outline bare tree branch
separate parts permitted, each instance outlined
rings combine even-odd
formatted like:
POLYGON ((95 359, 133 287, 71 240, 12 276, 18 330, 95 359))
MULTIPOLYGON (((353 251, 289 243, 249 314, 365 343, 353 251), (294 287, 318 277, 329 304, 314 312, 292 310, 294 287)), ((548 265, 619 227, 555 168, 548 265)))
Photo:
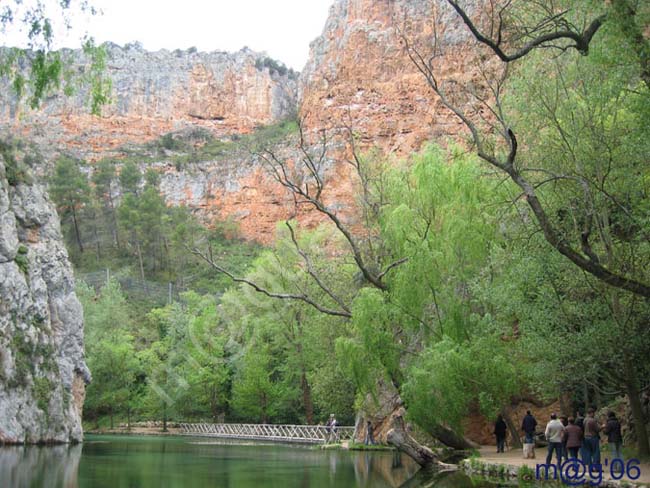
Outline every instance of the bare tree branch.
POLYGON ((348 313, 351 313, 349 307, 344 303, 342 299, 335 294, 330 288, 325 285, 316 272, 310 258, 299 245, 293 228, 289 221, 284 222, 289 230, 291 239, 297 252, 302 258, 307 268, 306 267, 308 273, 313 279, 321 290, 325 292, 329 297, 337 303, 342 310, 348 313))
MULTIPOLYGON (((502 136, 509 149, 505 159, 499 157, 496 153, 489 151, 476 125, 458 106, 452 103, 441 86, 434 72, 431 59, 426 62, 420 52, 412 45, 404 34, 400 33, 409 58, 423 75, 431 88, 438 96, 443 105, 455 114, 469 130, 477 150, 478 156, 486 162, 508 174, 511 180, 520 188, 542 231, 547 242, 581 269, 613 287, 623 289, 650 299, 650 285, 611 271, 596 259, 594 254, 588 244, 588 234, 586 245, 583 238, 582 245, 584 254, 576 250, 554 226, 549 218, 537 194, 535 185, 528 181, 515 166, 517 156, 518 144, 516 136, 512 129, 508 128, 502 136)), ((454 0, 447 0, 461 16, 474 35, 481 41, 481 36, 463 11, 454 0)), ((534 44, 526 51, 517 56, 522 57, 534 47, 534 44)), ((598 28, 594 27, 589 40, 598 28)), ((507 126, 506 121, 502 121, 507 126)))
MULTIPOLYGON (((446 0, 458 14, 477 40, 490 48, 502 61, 507 63, 522 58, 534 49, 538 47, 548 46, 552 41, 561 40, 565 40, 574 41, 567 47, 574 48, 584 55, 588 55, 589 45, 592 39, 595 34, 605 21, 606 16, 602 15, 594 19, 582 32, 566 29, 545 33, 535 37, 514 53, 508 54, 501 48, 502 40, 503 10, 499 13, 500 19, 498 35, 496 41, 487 37, 481 33, 465 11, 456 0, 446 0)), ((546 24, 554 20, 565 13, 564 12, 543 20, 543 23, 533 28, 531 32, 538 31, 546 24)))
POLYGON ((297 300, 308 304, 320 312, 328 315, 349 318, 353 315, 347 310, 337 310, 322 306, 314 300, 305 294, 278 293, 273 292, 246 278, 236 276, 215 262, 211 257, 211 253, 205 254, 196 248, 192 248, 191 252, 202 259, 218 272, 227 276, 233 281, 237 283, 243 283, 251 287, 256 291, 265 295, 271 298, 286 300, 297 300))
POLYGON ((385 270, 378 275, 378 279, 382 279, 388 272, 404 263, 408 262, 409 258, 405 257, 398 260, 394 262, 387 266, 385 270))
MULTIPOLYGON (((270 149, 266 149, 260 156, 270 171, 272 176, 278 183, 286 188, 298 197, 303 199, 301 203, 309 204, 329 219, 344 237, 351 249, 356 264, 366 280, 378 289, 386 290, 387 286, 381 280, 366 264, 359 246, 349 229, 343 223, 336 213, 325 205, 322 199, 323 180, 319 173, 324 159, 327 141, 324 135, 321 143, 322 147, 318 162, 310 156, 305 156, 301 161, 315 182, 317 189, 316 194, 311 194, 305 184, 305 188, 288 173, 288 162, 280 158, 270 149)), ((301 151, 303 155, 309 153, 303 138, 301 151)))

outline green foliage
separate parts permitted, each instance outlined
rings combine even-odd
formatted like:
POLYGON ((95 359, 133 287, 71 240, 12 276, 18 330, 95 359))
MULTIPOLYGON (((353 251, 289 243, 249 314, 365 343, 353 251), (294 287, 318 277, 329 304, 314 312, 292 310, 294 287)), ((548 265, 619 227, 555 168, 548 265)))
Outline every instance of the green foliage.
POLYGON ((132 195, 137 195, 139 190, 140 183, 142 179, 142 176, 138 167, 134 162, 130 161, 122 165, 119 175, 119 179, 120 185, 123 191, 132 195))
POLYGON ((65 211, 69 211, 80 206, 87 201, 90 189, 86 175, 81 171, 79 163, 71 158, 62 157, 57 160, 54 173, 50 182, 50 192, 57 205, 65 211))
POLYGON ((71 219, 75 238, 80 253, 84 252, 82 240, 80 224, 78 214, 85 204, 89 202, 91 190, 86 175, 81 171, 80 164, 71 158, 62 157, 57 160, 53 176, 50 181, 50 193, 57 206, 62 219, 71 219))
POLYGON ((86 40, 83 47, 90 61, 85 73, 80 76, 69 68, 70 60, 63 57, 61 52, 53 51, 54 33, 53 25, 58 22, 69 25, 76 16, 88 13, 95 15, 96 11, 92 5, 86 1, 76 2, 69 0, 47 4, 10 0, 3 5, 0 23, 3 32, 9 31, 20 32, 27 48, 1 48, 0 53, 0 76, 9 80, 15 94, 19 99, 27 95, 30 108, 36 108, 50 94, 58 90, 62 80, 67 81, 63 92, 69 96, 73 89, 73 83, 90 84, 90 101, 92 113, 97 115, 102 105, 109 102, 110 82, 105 75, 105 50, 94 46, 92 40, 86 40))
POLYGON ((34 157, 24 151, 24 144, 18 141, 12 140, 0 140, 0 155, 4 161, 5 175, 9 185, 14 187, 20 184, 29 184, 33 181, 28 167, 28 162, 34 157))
POLYGON ((53 382, 46 377, 35 377, 34 382, 33 389, 38 408, 42 411, 47 413, 48 411, 49 400, 51 397, 54 387, 53 382))
POLYGON ((233 390, 233 409, 238 415, 244 418, 249 418, 261 423, 269 423, 270 419, 278 414, 286 392, 282 387, 282 383, 272 381, 273 372, 270 366, 272 359, 268 349, 263 348, 251 348, 244 356, 241 371, 235 379, 233 390))
POLYGON ((112 161, 107 159, 103 159, 95 164, 92 179, 98 198, 103 198, 109 193, 111 185, 116 177, 115 163, 112 161))
POLYGON ((273 59, 267 56, 263 57, 257 58, 255 62, 255 66, 257 70, 261 71, 268 68, 270 74, 272 75, 277 73, 280 76, 284 76, 288 75, 289 79, 297 79, 297 73, 292 69, 286 67, 283 63, 273 59))
POLYGON ((47 4, 12 0, 4 3, 0 23, 3 31, 25 32, 23 42, 28 48, 3 48, 0 52, 0 76, 9 80, 15 94, 19 99, 27 95, 30 108, 36 108, 50 94, 59 90, 62 81, 66 81, 63 91, 66 95, 71 95, 76 84, 89 85, 89 97, 92 113, 97 115, 102 105, 109 102, 110 80, 105 76, 106 62, 106 54, 103 48, 95 46, 92 39, 86 39, 82 46, 90 62, 81 76, 70 68, 71 61, 59 52, 52 50, 54 40, 54 30, 52 26, 58 22, 68 24, 78 15, 86 13, 96 14, 95 10, 90 3, 64 1, 47 4))
POLYGON ((517 473, 517 477, 520 484, 525 485, 534 485, 536 478, 535 473, 533 469, 526 465, 523 465, 518 468, 517 473))
POLYGON ((20 245, 15 256, 14 260, 23 274, 27 276, 29 275, 29 259, 27 255, 28 253, 28 249, 25 245, 20 245))
POLYGON ((177 150, 181 150, 186 148, 186 146, 180 139, 174 138, 173 133, 166 133, 160 140, 160 144, 164 149, 172 151, 177 150))
MULTIPOLYGON (((141 384, 137 379, 141 374, 142 368, 136 353, 136 341, 132 334, 135 330, 133 326, 128 305, 117 283, 110 280, 97 297, 93 290, 82 284, 78 286, 77 293, 84 309, 87 363, 93 375, 93 381, 87 388, 85 409, 88 415, 96 416, 100 413, 119 413, 136 408, 140 394, 141 384)), ((140 340, 145 339, 147 336, 141 328, 138 332, 140 340)))
POLYGON ((165 134, 157 140, 138 147, 123 148, 124 157, 119 160, 124 164, 147 163, 163 160, 172 161, 178 171, 184 170, 188 165, 208 161, 217 161, 233 157, 238 157, 269 147, 283 144, 298 132, 298 125, 296 120, 290 118, 273 124, 258 127, 253 131, 247 134, 234 134, 227 138, 216 138, 208 131, 196 129, 165 134))
POLYGON ((510 397, 518 392, 520 387, 516 368, 509 356, 507 348, 502 342, 500 336, 493 337, 476 334, 476 338, 472 342, 457 344, 447 338, 423 351, 410 372, 408 381, 404 386, 402 391, 409 407, 409 414, 423 428, 433 430, 435 425, 444 422, 461 433, 461 422, 467 415, 473 405, 477 404, 481 413, 489 418, 494 418, 510 397))
POLYGON ((450 152, 451 162, 440 149, 430 147, 415 157, 411 169, 383 169, 382 186, 386 203, 378 221, 383 243, 394 258, 409 258, 406 262, 390 273, 388 292, 372 288, 363 288, 353 302, 352 337, 340 338, 337 344, 337 353, 362 391, 372 393, 378 381, 386 380, 399 385, 408 408, 409 418, 425 429, 433 430, 441 422, 460 432, 460 422, 476 405, 484 415, 493 416, 519 387, 515 366, 510 358, 512 348, 501 340, 501 331, 479 317, 470 287, 474 278, 485 266, 491 249, 499 243, 494 211, 500 191, 492 180, 482 177, 476 161, 455 149, 450 152))
MULTIPOLYGON (((29 102, 32 109, 37 108, 49 89, 54 88, 59 88, 59 81, 61 76, 63 64, 59 53, 48 53, 42 50, 37 50, 34 54, 31 63, 31 82, 33 91, 29 102)), ((20 80, 19 86, 14 86, 20 95, 24 90, 24 81, 20 80)))
POLYGON ((88 39, 83 45, 83 51, 89 61, 82 79, 82 84, 88 85, 90 94, 89 101, 90 110, 93 115, 100 115, 103 106, 111 103, 110 95, 112 88, 112 81, 106 73, 106 67, 107 53, 104 45, 96 46, 92 39, 88 39))
POLYGON ((9 383, 9 387, 22 387, 26 386, 29 377, 34 371, 33 353, 34 349, 24 334, 23 330, 15 329, 11 342, 11 349, 14 359, 14 374, 9 383))

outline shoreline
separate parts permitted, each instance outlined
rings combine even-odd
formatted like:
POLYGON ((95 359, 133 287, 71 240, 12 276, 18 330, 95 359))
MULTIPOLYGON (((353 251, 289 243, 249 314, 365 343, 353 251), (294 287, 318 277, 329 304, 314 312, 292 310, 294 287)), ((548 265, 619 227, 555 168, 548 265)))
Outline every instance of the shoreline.
MULTIPOLYGON (((537 465, 545 464, 546 449, 542 448, 537 449, 537 457, 533 459, 524 459, 522 449, 511 449, 502 454, 496 453, 494 446, 482 446, 479 450, 479 457, 472 457, 462 460, 458 463, 461 470, 471 476, 480 476, 492 479, 504 479, 517 481, 521 484, 531 483, 546 482, 545 478, 537 479, 537 465)), ((601 476, 592 478, 583 475, 563 480, 550 476, 548 481, 576 485, 584 483, 593 486, 598 486, 612 488, 632 487, 639 488, 650 488, 650 462, 638 463, 639 477, 634 480, 624 476, 620 479, 612 478, 608 457, 603 451, 603 472, 601 476)))

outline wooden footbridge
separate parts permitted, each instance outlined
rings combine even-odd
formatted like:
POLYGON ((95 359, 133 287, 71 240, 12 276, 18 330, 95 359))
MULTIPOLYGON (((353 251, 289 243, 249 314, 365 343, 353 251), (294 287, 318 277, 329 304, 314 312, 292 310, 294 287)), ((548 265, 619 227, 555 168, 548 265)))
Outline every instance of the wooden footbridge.
POLYGON ((219 424, 209 423, 180 423, 181 435, 213 437, 218 438, 261 440, 280 442, 311 443, 330 443, 353 439, 355 428, 348 426, 337 426, 333 431, 326 426, 318 425, 294 425, 272 424, 235 424, 223 423, 219 424))

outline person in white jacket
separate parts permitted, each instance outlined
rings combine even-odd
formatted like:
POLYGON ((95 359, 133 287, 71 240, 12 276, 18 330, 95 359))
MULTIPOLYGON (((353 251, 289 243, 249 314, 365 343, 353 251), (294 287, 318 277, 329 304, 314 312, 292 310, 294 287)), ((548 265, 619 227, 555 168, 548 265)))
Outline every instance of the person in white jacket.
POLYGON ((565 428, 560 420, 558 420, 556 413, 551 413, 551 419, 548 423, 545 430, 545 437, 548 442, 548 451, 545 464, 550 465, 552 460, 553 451, 555 450, 557 459, 558 469, 560 469, 562 457, 562 440, 565 430, 565 428))

